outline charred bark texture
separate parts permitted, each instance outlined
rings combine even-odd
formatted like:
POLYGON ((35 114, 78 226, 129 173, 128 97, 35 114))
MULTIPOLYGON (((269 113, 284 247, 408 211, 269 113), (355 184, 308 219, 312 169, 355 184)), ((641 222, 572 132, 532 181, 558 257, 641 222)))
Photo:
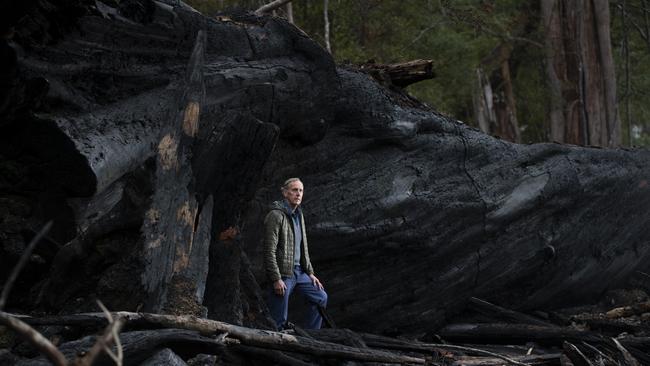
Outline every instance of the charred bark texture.
MULTIPOLYGON (((650 200, 648 152, 585 148, 553 144, 519 145, 501 141, 433 111, 402 92, 383 87, 358 69, 336 68, 329 54, 297 29, 281 19, 248 15, 206 18, 181 3, 137 0, 115 3, 76 4, 86 12, 70 12, 59 36, 45 44, 33 29, 18 28, 16 41, 25 53, 4 53, 17 67, 1 71, 16 84, 8 95, 22 103, 2 105, 2 170, 13 174, 1 177, 3 198, 16 206, 9 210, 12 220, 35 229, 42 220, 57 217, 51 239, 63 246, 53 259, 32 264, 47 269, 24 279, 9 308, 32 309, 38 304, 51 311, 90 310, 93 296, 114 301, 112 309, 132 310, 143 308, 220 317, 229 311, 233 322, 263 322, 262 296, 250 273, 261 273, 261 231, 267 203, 279 197, 278 185, 289 176, 301 176, 306 186, 304 208, 315 270, 330 294, 329 310, 340 326, 373 331, 417 333, 437 328, 473 295, 516 310, 551 307, 586 300, 625 282, 636 271, 648 272, 650 228, 644 220, 650 200), (29 78, 45 79, 50 87, 44 93, 25 93, 29 78), (215 237, 229 227, 240 227, 242 238, 223 240, 215 237)), ((42 30, 52 26, 48 11, 58 13, 67 8, 53 1, 37 8, 29 25, 42 30)))
POLYGON ((384 332, 425 331, 455 312, 472 295, 519 310, 547 308, 594 299, 606 289, 623 285, 637 271, 645 267, 650 253, 642 243, 650 233, 639 219, 650 198, 647 183, 646 151, 607 150, 552 144, 520 145, 499 141, 431 111, 408 107, 380 86, 369 84, 364 74, 340 69, 342 102, 337 105, 337 119, 323 140, 307 148, 297 148, 281 141, 266 167, 263 182, 270 182, 259 190, 246 222, 249 230, 243 232, 251 258, 259 258, 259 231, 267 202, 280 197, 277 188, 287 176, 301 176, 306 186, 304 204, 314 268, 332 295, 328 308, 339 325, 384 332))
MULTIPOLYGON (((179 1, 142 1, 80 3, 38 2, 24 9, 30 20, 16 30, 14 42, 3 39, 3 62, 15 66, 1 70, 9 88, 2 105, 2 170, 2 192, 10 219, 3 223, 21 225, 14 229, 3 225, 3 234, 12 240, 3 244, 3 260, 21 255, 22 231, 34 232, 44 220, 56 219, 47 248, 59 252, 33 262, 19 285, 22 290, 9 303, 24 309, 38 305, 51 310, 94 310, 93 297, 100 296, 112 309, 150 309, 206 315, 202 306, 207 277, 210 243, 217 242, 212 236, 227 227, 241 225, 241 214, 255 191, 261 170, 280 135, 302 145, 321 139, 333 114, 326 108, 337 85, 334 64, 325 51, 283 20, 246 15, 210 20, 179 1), (47 81, 41 94, 25 90, 33 78, 47 81), (44 41, 39 35, 53 29, 61 31, 44 41), (64 17, 65 21, 50 19, 48 15, 64 17), (16 47, 24 47, 24 53, 15 52, 16 47)), ((250 308, 260 311, 264 306, 253 278, 242 264, 241 285, 250 296, 250 308)), ((211 263, 211 269, 225 273, 234 266, 230 261, 245 262, 245 255, 219 257, 224 263, 211 263)))

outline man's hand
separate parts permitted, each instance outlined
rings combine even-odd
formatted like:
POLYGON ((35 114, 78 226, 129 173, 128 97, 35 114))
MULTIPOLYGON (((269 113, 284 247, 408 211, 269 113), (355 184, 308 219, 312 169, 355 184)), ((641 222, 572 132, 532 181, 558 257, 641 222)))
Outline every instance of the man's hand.
POLYGON ((315 275, 311 274, 309 276, 312 281, 313 285, 323 291, 324 287, 317 277, 315 275))
POLYGON ((275 294, 280 296, 284 296, 285 292, 287 289, 287 288, 284 282, 280 279, 273 283, 273 286, 275 294))

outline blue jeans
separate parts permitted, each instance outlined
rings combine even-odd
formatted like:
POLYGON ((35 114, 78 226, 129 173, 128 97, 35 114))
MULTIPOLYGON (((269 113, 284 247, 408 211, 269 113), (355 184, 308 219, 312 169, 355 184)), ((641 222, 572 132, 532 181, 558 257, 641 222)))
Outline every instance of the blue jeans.
POLYGON ((322 317, 318 309, 318 305, 326 307, 328 298, 327 293, 313 284, 311 278, 304 272, 300 266, 295 266, 291 277, 284 277, 282 278, 287 288, 285 291, 284 296, 275 294, 272 286, 269 292, 267 302, 271 315, 275 322, 278 329, 283 329, 287 321, 288 315, 288 308, 289 298, 294 289, 304 296, 308 303, 309 307, 306 316, 302 325, 305 329, 321 329, 322 317))

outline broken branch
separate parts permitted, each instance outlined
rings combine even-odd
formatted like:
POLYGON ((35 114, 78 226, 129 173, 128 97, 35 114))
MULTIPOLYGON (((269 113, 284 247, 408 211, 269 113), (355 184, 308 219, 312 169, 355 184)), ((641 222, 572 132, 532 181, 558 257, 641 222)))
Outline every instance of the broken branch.
POLYGON ((0 310, 0 324, 4 325, 16 332, 20 336, 35 347, 39 352, 45 356, 55 365, 60 366, 64 366, 68 364, 67 360, 65 357, 48 339, 44 337, 37 331, 27 324, 20 320, 0 310))

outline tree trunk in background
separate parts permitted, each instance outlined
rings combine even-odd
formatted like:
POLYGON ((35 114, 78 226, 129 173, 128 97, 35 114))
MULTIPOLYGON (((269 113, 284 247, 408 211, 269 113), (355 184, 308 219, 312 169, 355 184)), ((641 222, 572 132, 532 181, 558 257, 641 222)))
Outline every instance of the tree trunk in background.
POLYGON ((492 86, 481 68, 477 68, 476 71, 477 82, 473 100, 474 104, 474 113, 477 124, 482 131, 487 134, 491 134, 491 126, 496 125, 496 119, 494 111, 492 86))
POLYGON ((513 91, 509 60, 512 50, 509 45, 501 44, 481 62, 486 69, 493 69, 489 78, 483 73, 482 69, 477 69, 478 86, 475 92, 474 101, 474 113, 478 124, 483 132, 496 136, 508 141, 520 143, 521 139, 516 113, 516 103, 513 91))
POLYGON ((330 38, 330 25, 328 13, 328 7, 329 1, 327 0, 323 0, 323 5, 324 27, 324 35, 325 43, 327 51, 331 54, 332 53, 331 49, 330 38))
POLYGON ((547 64, 546 72, 551 94, 549 113, 551 137, 554 141, 578 144, 615 147, 621 144, 620 123, 616 99, 616 83, 610 36, 610 24, 609 3, 605 0, 551 0, 541 2, 541 10, 544 27, 547 64))
POLYGON ((502 96, 499 100, 497 112, 497 119, 499 129, 497 135, 506 140, 518 143, 522 142, 518 125, 516 105, 512 84, 512 81, 510 73, 509 57, 501 62, 500 72, 502 91, 502 96))
POLYGON ((287 16, 287 19, 289 23, 294 24, 293 9, 292 2, 288 2, 290 3, 287 3, 285 8, 287 16))

